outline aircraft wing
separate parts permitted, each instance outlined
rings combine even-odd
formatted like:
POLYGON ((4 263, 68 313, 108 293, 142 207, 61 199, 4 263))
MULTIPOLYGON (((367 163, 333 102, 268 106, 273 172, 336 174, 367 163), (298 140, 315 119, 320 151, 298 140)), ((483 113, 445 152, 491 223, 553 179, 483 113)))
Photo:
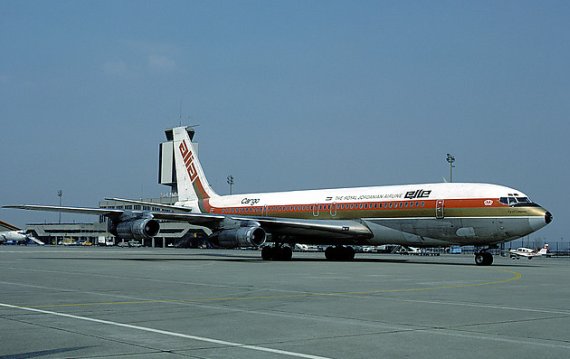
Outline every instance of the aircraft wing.
POLYGON ((169 212, 157 212, 134 210, 132 211, 116 209, 97 208, 77 207, 56 206, 42 205, 6 205, 1 208, 7 208, 29 210, 41 211, 62 212, 78 214, 97 215, 102 215, 111 218, 117 218, 127 212, 142 214, 147 214, 151 217, 161 220, 183 221, 202 226, 211 227, 222 221, 226 217, 222 215, 206 214, 175 213, 169 212))
POLYGON ((212 214, 153 212, 154 219, 160 219, 176 221, 184 221, 191 224, 204 226, 213 229, 219 226, 222 221, 226 220, 230 221, 250 223, 258 225, 273 235, 300 238, 309 237, 313 238, 318 237, 325 237, 328 239, 367 239, 372 237, 372 232, 367 226, 358 221, 353 221, 349 220, 345 221, 339 220, 330 221, 322 220, 310 220, 268 217, 249 217, 229 216, 212 214))
POLYGON ((110 209, 96 208, 72 207, 59 206, 39 205, 9 205, 1 207, 7 208, 42 211, 61 212, 80 214, 103 215, 109 217, 118 217, 122 215, 125 211, 121 210, 110 209))
MULTIPOLYGON (((102 215, 112 219, 119 218, 126 212, 138 214, 160 220, 187 222, 194 225, 207 227, 213 230, 217 229, 225 222, 246 223, 261 227, 273 235, 297 240, 302 239, 319 239, 323 240, 348 239, 361 240, 373 237, 371 230, 366 225, 359 221, 351 220, 317 220, 264 217, 245 217, 203 213, 180 213, 164 211, 157 212, 143 211, 129 211, 114 209, 74 207, 39 205, 9 205, 2 208, 11 208, 29 210, 60 212, 94 215, 102 215)), ((169 208, 175 210, 179 208, 169 208)))
POLYGON ((161 208, 175 211, 175 213, 163 212, 152 212, 153 218, 176 221, 185 221, 191 224, 204 226, 213 229, 219 225, 219 223, 226 219, 243 222, 256 222, 268 232, 277 235, 301 237, 308 236, 313 237, 321 235, 325 236, 329 239, 364 238, 371 238, 372 234, 369 228, 360 222, 352 221, 339 221, 305 220, 268 217, 240 217, 198 213, 189 213, 190 208, 179 206, 118 198, 105 198, 107 199, 121 202, 161 208))
POLYGON ((196 213, 183 213, 161 212, 150 212, 155 219, 164 220, 183 222, 187 222, 194 225, 202 226, 207 227, 212 229, 217 227, 219 224, 221 222, 227 218, 227 216, 221 215, 212 214, 196 213))
MULTIPOLYGON (((342 239, 352 239, 359 240, 372 238, 373 235, 369 227, 360 221, 352 220, 317 220, 295 219, 268 217, 261 217, 254 220, 270 233, 274 235, 289 237, 293 237, 296 239, 304 239, 308 241, 318 238, 327 240, 342 239)), ((246 220, 246 218, 238 218, 241 220, 246 220)))

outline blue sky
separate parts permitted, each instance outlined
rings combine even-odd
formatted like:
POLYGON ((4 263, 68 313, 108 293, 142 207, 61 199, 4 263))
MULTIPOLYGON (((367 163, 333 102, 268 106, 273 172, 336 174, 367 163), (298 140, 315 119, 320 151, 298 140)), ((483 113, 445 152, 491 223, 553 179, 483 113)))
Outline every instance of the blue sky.
MULTIPOLYGON (((570 3, 566 1, 76 1, 5 1, 0 1, 0 101, 2 170, 0 204, 40 203, 58 204, 57 190, 63 189, 65 205, 95 206, 104 196, 153 197, 167 189, 157 184, 158 143, 164 140, 164 129, 182 124, 197 124, 200 157, 210 182, 219 193, 227 193, 226 175, 231 174, 236 178, 234 192, 246 192, 409 183, 441 182, 448 175, 447 152, 456 155, 454 181, 499 183, 517 188, 553 212, 556 222, 533 235, 552 241, 570 240, 566 233, 569 173, 568 146, 570 103, 570 3)), ((57 220, 57 214, 1 210, 0 218, 18 225, 57 220)))

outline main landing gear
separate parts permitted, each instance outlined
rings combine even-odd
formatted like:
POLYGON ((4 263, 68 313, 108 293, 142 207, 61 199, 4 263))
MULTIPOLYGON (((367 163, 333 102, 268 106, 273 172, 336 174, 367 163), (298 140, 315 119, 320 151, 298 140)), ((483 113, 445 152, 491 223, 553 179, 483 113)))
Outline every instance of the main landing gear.
MULTIPOLYGON (((263 260, 286 261, 290 261, 292 258, 292 250, 290 246, 286 245, 277 244, 273 246, 266 246, 262 248, 261 256, 263 260)), ((327 260, 334 261, 350 261, 354 259, 355 253, 353 248, 349 246, 328 246, 325 251, 325 256, 327 260)))
POLYGON ((326 248, 325 252, 325 256, 327 260, 336 261, 350 261, 354 259, 355 253, 354 249, 349 246, 338 246, 332 247, 332 246, 326 248))
POLYGON ((493 262, 493 254, 489 253, 484 250, 480 251, 475 253, 475 261, 476 265, 483 266, 488 266, 492 264, 493 262))
POLYGON ((263 260, 288 261, 292 259, 292 249, 288 246, 276 245, 274 246, 267 246, 263 247, 261 255, 263 260))

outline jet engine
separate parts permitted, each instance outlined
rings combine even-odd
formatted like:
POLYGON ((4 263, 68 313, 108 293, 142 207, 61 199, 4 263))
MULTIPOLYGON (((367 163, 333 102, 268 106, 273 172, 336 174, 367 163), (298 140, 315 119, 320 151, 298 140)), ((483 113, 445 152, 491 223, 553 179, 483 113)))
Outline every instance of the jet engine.
POLYGON ((110 233, 111 233, 117 237, 129 240, 133 239, 137 240, 150 239, 158 234, 160 227, 159 223, 155 219, 139 219, 124 221, 117 223, 112 223, 109 229, 110 233))
POLYGON ((258 246, 260 246, 264 244, 267 238, 266 230, 258 226, 253 226, 251 227, 242 227, 234 229, 223 230, 214 234, 211 239, 213 243, 221 247, 228 248, 258 246))

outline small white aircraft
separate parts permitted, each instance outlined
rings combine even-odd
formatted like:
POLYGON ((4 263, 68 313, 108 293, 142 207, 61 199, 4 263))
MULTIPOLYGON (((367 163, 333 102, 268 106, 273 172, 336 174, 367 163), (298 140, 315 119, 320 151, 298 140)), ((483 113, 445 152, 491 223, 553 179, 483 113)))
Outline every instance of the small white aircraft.
POLYGON ((547 254, 548 250, 548 244, 545 244, 545 245, 542 249, 538 250, 533 250, 529 248, 525 248, 523 247, 515 249, 511 249, 509 252, 510 258, 515 259, 520 259, 521 257, 525 257, 529 259, 547 254))
POLYGON ((17 244, 24 244, 31 240, 39 244, 44 244, 44 243, 35 238, 28 234, 24 231, 6 222, 0 221, 0 245, 9 241, 13 241, 17 244))

